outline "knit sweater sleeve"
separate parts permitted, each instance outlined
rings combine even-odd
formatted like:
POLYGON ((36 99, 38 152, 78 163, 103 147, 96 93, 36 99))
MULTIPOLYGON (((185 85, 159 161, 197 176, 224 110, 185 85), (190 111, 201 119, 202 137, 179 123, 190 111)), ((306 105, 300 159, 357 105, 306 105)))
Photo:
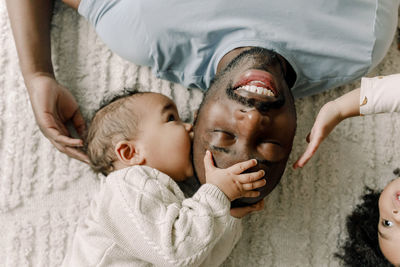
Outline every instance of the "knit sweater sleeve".
POLYGON ((393 74, 395 75, 384 76, 380 76, 372 78, 362 78, 361 84, 360 97, 360 114, 365 115, 381 113, 396 112, 400 112, 400 74, 393 74))
MULTIPOLYGON (((115 204, 112 208, 115 212, 119 209, 118 216, 112 216, 124 218, 113 220, 113 231, 121 233, 127 237, 121 238, 121 244, 138 257, 157 266, 199 266, 209 255, 217 242, 230 242, 230 244, 219 244, 218 248, 226 246, 224 257, 228 256, 237 240, 236 236, 241 229, 240 221, 230 216, 230 202, 224 194, 218 187, 208 184, 202 185, 192 198, 185 199, 182 192, 174 181, 166 175, 154 169, 146 167, 129 168, 117 178, 113 177, 113 192, 115 204)), ((211 264, 220 265, 225 258, 221 259, 222 254, 219 258, 206 259, 211 264)))

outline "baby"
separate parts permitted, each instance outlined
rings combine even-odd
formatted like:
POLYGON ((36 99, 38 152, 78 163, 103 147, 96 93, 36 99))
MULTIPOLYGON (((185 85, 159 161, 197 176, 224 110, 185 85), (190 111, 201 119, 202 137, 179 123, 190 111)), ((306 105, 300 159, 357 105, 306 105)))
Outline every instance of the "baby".
MULTIPOLYGON (((378 204, 377 193, 372 190, 368 189, 369 192, 363 197, 364 203, 358 206, 354 212, 348 219, 348 229, 350 236, 344 247, 344 251, 345 255, 338 255, 350 266, 385 266, 387 262, 384 257, 392 264, 396 266, 400 266, 400 178, 397 178, 386 186, 380 195, 378 204), (365 220, 371 221, 372 226, 363 227, 365 220), (375 212, 380 214, 376 214, 364 215, 369 212, 371 213, 375 212), (368 233, 369 229, 373 229, 374 233, 368 233), (357 234, 351 234, 354 232, 360 232, 357 234), (366 237, 363 241, 361 237, 366 237), (375 248, 381 248, 376 251, 375 248)), ((325 139, 338 123, 347 118, 359 115, 364 115, 388 112, 400 112, 400 74, 396 74, 385 77, 381 76, 373 78, 362 78, 361 84, 361 88, 352 91, 333 101, 329 102, 322 107, 318 115, 310 134, 306 137, 309 144, 305 152, 294 164, 293 168, 303 167, 314 154, 321 142, 325 139)))
MULTIPOLYGON (((257 161, 253 159, 236 164, 226 169, 219 169, 214 166, 211 153, 207 152, 204 161, 206 172, 206 181, 191 198, 186 198, 176 183, 194 175, 191 160, 191 125, 181 121, 175 104, 167 97, 157 93, 134 92, 127 96, 118 97, 97 112, 89 128, 87 139, 87 152, 94 170, 108 176, 101 183, 100 190, 92 202, 89 213, 83 224, 78 226, 72 245, 64 260, 63 266, 218 266, 226 259, 242 234, 240 220, 230 216, 230 202, 240 197, 255 197, 260 194, 253 189, 265 186, 264 171, 241 173, 257 165, 257 161)), ((237 209, 235 215, 243 216, 250 211, 263 209, 263 201, 248 209, 237 209)))

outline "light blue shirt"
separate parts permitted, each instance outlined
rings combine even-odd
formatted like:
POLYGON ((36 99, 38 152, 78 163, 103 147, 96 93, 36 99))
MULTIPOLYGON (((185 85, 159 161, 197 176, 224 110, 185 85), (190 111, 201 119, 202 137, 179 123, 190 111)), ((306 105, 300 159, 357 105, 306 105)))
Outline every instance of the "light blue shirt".
POLYGON ((293 94, 298 97, 314 94, 352 81, 364 75, 381 61, 391 44, 397 24, 399 0, 281 0, 277 1, 259 0, 237 1, 233 0, 82 0, 78 11, 93 24, 102 40, 115 52, 124 58, 138 65, 150 66, 157 77, 179 83, 187 87, 207 89, 215 75, 218 62, 228 52, 238 47, 249 46, 256 46, 274 50, 285 58, 292 66, 297 74, 297 79, 292 89, 293 94))

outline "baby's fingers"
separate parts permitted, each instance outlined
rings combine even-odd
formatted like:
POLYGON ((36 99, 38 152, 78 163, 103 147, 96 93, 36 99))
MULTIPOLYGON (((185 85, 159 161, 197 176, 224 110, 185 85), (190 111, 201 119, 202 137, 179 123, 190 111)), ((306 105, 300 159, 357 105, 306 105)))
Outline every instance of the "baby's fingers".
POLYGON ((236 180, 243 184, 250 183, 258 180, 264 176, 265 175, 265 171, 263 170, 258 170, 260 171, 249 173, 241 174, 236 177, 236 180))
POLYGON ((204 164, 206 173, 208 171, 214 170, 213 169, 215 168, 212 155, 210 151, 208 150, 207 150, 204 157, 204 164))
POLYGON ((232 166, 227 169, 228 170, 233 173, 235 174, 239 174, 243 172, 248 169, 257 165, 257 160, 253 159, 238 163, 232 166))
POLYGON ((265 185, 266 184, 266 180, 265 179, 261 179, 256 181, 255 182, 242 184, 242 188, 247 191, 253 190, 254 189, 259 188, 265 185))

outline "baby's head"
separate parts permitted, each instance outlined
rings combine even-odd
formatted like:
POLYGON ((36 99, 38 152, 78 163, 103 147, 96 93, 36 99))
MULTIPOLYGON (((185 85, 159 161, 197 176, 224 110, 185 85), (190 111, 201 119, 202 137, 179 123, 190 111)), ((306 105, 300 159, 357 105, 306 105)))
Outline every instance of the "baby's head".
POLYGON ((135 165, 145 165, 159 170, 177 181, 181 181, 193 175, 193 170, 191 160, 191 142, 189 134, 191 130, 191 125, 181 122, 176 106, 172 100, 162 94, 145 92, 131 92, 127 95, 116 97, 97 111, 90 125, 86 141, 88 155, 93 169, 106 175, 113 171, 135 165))
POLYGON ((400 202, 399 198, 400 194, 400 178, 397 178, 387 185, 382 192, 377 191, 367 188, 365 193, 362 198, 363 202, 358 205, 347 218, 346 229, 347 227, 348 237, 341 248, 341 252, 335 255, 342 260, 345 266, 396 266, 400 266, 400 202))

